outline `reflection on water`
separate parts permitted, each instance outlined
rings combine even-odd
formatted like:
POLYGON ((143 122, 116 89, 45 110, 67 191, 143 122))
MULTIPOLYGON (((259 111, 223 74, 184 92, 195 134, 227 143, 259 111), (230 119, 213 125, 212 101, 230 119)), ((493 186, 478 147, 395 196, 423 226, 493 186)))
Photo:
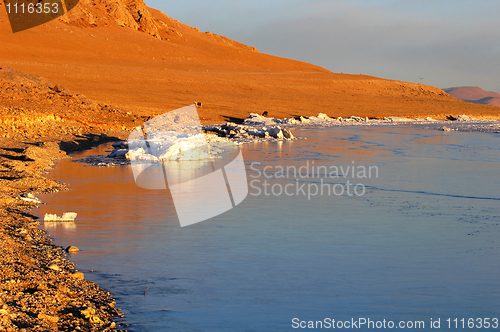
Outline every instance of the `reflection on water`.
MULTIPOLYGON (((242 146, 249 179, 259 173, 250 166, 255 161, 263 166, 300 165, 313 161, 318 165, 377 165, 380 171, 378 178, 358 179, 367 187, 364 196, 277 196, 251 195, 238 207, 210 220, 185 228, 180 228, 169 191, 163 190, 145 190, 135 186, 130 167, 98 168, 62 160, 52 174, 54 178, 71 184, 72 190, 42 197, 46 204, 36 212, 40 215, 73 211, 78 213, 74 228, 44 226, 61 246, 75 245, 82 250, 72 257, 87 276, 115 294, 132 331, 292 331, 292 318, 307 320, 369 318, 376 320, 425 320, 453 317, 492 317, 498 315, 500 236, 500 147, 498 134, 443 132, 405 126, 401 127, 339 128, 297 130, 298 136, 308 136, 307 140, 278 143, 259 143, 242 146)), ((295 183, 295 179, 271 177, 270 185, 295 183)), ((318 182, 318 178, 298 179, 306 185, 318 182)), ((343 182, 342 178, 323 178, 330 183, 343 182)), ((105 154, 101 151, 85 152, 105 154)))
POLYGON ((54 231, 55 229, 60 228, 64 230, 65 231, 75 231, 77 226, 75 222, 55 222, 45 221, 42 225, 44 229, 50 232, 50 231, 54 231))

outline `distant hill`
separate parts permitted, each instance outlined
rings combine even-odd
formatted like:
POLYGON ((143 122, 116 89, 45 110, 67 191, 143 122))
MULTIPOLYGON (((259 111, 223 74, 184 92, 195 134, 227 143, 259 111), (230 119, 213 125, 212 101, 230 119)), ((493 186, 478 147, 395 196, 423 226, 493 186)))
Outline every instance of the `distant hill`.
POLYGON ((466 86, 462 87, 455 87, 444 89, 442 90, 450 95, 455 98, 469 102, 478 104, 500 106, 500 93, 495 92, 487 91, 479 87, 473 86, 466 86))

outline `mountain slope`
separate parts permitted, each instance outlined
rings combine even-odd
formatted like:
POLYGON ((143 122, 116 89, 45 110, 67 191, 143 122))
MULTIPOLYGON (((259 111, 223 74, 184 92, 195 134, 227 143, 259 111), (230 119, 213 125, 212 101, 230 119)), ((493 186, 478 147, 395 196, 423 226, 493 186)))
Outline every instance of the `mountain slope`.
POLYGON ((149 114, 160 113, 198 101, 204 103, 199 115, 206 121, 221 121, 233 118, 244 118, 251 112, 261 113, 267 110, 271 117, 288 117, 298 115, 316 115, 320 112, 333 116, 348 116, 353 115, 373 117, 394 116, 431 116, 444 118, 447 114, 462 114, 499 116, 495 107, 467 103, 457 100, 436 87, 382 79, 363 75, 336 74, 314 65, 259 53, 253 48, 209 32, 205 33, 178 22, 159 11, 146 7, 142 0, 81 0, 77 7, 61 18, 38 27, 15 34, 11 32, 4 10, 4 6, 0 6, 0 64, 30 74, 36 74, 99 102, 128 108, 137 114, 149 114))
MULTIPOLYGON (((86 27, 97 27, 114 26, 126 27, 135 30, 144 32, 160 40, 168 40, 173 37, 182 37, 183 33, 179 30, 184 30, 189 27, 182 24, 161 12, 151 8, 147 7, 143 0, 79 0, 78 5, 67 14, 60 18, 61 21, 73 26, 86 27)), ((227 44, 251 50, 256 50, 256 49, 217 35, 209 34, 208 35, 227 44)), ((65 0, 68 1, 76 1, 74 0, 65 0)), ((197 28, 194 30, 199 32, 197 28)))
POLYGON ((469 102, 478 104, 489 105, 500 106, 500 93, 495 92, 487 91, 479 87, 473 86, 466 86, 462 87, 456 87, 444 89, 442 90, 455 98, 469 102))

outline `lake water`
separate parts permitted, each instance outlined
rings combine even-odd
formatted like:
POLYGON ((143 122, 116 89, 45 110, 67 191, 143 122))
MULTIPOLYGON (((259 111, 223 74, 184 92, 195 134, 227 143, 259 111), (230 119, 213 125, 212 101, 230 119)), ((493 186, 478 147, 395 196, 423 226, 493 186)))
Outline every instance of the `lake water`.
MULTIPOLYGON (((76 245, 81 251, 71 256, 85 276, 114 293, 131 331, 294 331, 301 321, 363 321, 404 323, 425 322, 424 331, 431 330, 430 322, 440 319, 441 329, 448 330, 448 317, 461 328, 461 319, 488 319, 494 327, 493 318, 500 318, 500 133, 445 132, 414 126, 386 127, 339 127, 294 130, 295 134, 308 139, 288 142, 247 144, 242 146, 249 182, 253 181, 247 198, 233 210, 201 223, 181 229, 169 191, 140 189, 135 185, 130 166, 110 167, 92 167, 66 160, 60 162, 50 176, 71 185, 71 191, 42 196, 45 205, 35 212, 42 217, 46 213, 78 212, 75 225, 41 225, 60 246, 76 245), (372 165, 371 177, 351 173, 345 178, 314 170, 315 166, 325 166, 329 171, 350 166, 359 171, 372 165), (348 179, 358 194, 336 195, 326 191, 334 188, 338 194, 348 179), (301 174, 277 173, 280 166, 306 167, 301 174), (311 195, 323 185, 324 193, 311 195), (304 193, 298 188, 302 185, 310 189, 304 193), (288 184, 288 193, 280 192, 288 184)), ((74 155, 105 154, 106 146, 74 155)))

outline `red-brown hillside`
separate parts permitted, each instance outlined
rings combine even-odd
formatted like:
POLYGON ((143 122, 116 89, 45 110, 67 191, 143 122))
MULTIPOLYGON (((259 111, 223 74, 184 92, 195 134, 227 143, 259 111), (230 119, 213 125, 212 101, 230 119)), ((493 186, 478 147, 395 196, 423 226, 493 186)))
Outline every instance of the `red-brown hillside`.
POLYGON ((460 114, 498 116, 498 108, 467 103, 457 100, 435 87, 382 79, 363 75, 336 74, 314 65, 260 53, 253 48, 217 35, 184 25, 156 10, 146 7, 142 0, 81 0, 77 7, 61 18, 38 27, 14 34, 10 28, 2 1, 0 0, 0 66, 10 67, 26 73, 39 75, 70 90, 98 101, 132 109, 138 113, 160 113, 198 101, 204 103, 199 115, 207 121, 221 121, 231 117, 242 118, 253 112, 268 111, 270 116, 287 117, 294 115, 315 115, 321 112, 334 116, 358 115, 371 117, 394 116, 444 116, 448 114, 460 114))

